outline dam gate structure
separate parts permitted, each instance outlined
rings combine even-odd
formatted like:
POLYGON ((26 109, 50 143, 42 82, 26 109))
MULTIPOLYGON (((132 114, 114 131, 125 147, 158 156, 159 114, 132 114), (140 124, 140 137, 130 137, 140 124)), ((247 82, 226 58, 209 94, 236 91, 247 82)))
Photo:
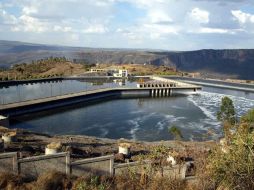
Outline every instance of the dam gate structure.
POLYGON ((158 77, 151 77, 153 80, 146 82, 144 82, 142 81, 137 84, 137 88, 150 90, 148 91, 151 93, 149 93, 151 97, 165 97, 172 96, 173 92, 173 89, 180 90, 178 89, 186 90, 184 89, 189 90, 195 92, 199 89, 200 89, 200 86, 198 86, 190 84, 177 81, 169 79, 158 77))

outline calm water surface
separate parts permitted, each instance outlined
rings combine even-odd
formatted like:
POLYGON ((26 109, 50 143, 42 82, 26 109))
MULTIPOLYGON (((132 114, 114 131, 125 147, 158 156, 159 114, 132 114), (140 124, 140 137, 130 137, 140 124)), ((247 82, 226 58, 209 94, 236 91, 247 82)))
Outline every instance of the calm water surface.
MULTIPOLYGON (((117 139, 122 138, 151 141, 162 140, 168 140, 174 138, 168 133, 168 128, 174 125, 180 128, 183 134, 185 140, 198 140, 217 139, 221 134, 221 129, 220 124, 216 118, 216 114, 219 109, 221 98, 228 95, 234 102, 238 116, 246 113, 249 109, 254 108, 254 93, 249 93, 241 91, 223 89, 207 87, 203 87, 204 90, 194 95, 176 95, 172 97, 156 98, 128 99, 108 100, 88 105, 77 105, 60 109, 28 115, 13 119, 11 122, 11 128, 23 128, 33 131, 51 134, 80 134, 117 139)), ((69 80, 57 82, 42 83, 14 86, 7 88, 0 88, 0 92, 1 98, 4 94, 4 101, 13 102, 17 101, 21 92, 23 99, 31 99, 43 97, 51 95, 51 85, 53 93, 67 93, 96 88, 107 87, 120 86, 124 84, 127 86, 136 86, 135 82, 108 81, 107 83, 94 82, 69 80)))
POLYGON ((14 86, 0 86, 0 105, 5 104, 29 100, 54 96, 67 94, 84 91, 104 88, 125 87, 123 86, 130 87, 136 86, 137 83, 135 81, 119 80, 121 79, 115 80, 105 79, 105 81, 97 80, 67 80, 49 81, 41 83, 34 83, 22 84, 14 86))

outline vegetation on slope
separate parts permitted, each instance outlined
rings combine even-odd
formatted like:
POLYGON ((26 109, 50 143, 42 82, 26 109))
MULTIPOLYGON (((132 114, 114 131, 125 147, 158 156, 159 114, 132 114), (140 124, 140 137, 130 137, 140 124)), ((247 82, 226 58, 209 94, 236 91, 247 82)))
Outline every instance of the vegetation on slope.
POLYGON ((92 66, 90 65, 75 64, 69 61, 64 57, 50 57, 50 58, 34 61, 30 64, 24 63, 15 65, 10 69, 2 71, 0 71, 0 80, 4 81, 9 80, 17 80, 28 79, 47 78, 65 76, 69 75, 80 74, 86 72, 92 66))
POLYGON ((103 64, 96 66, 93 64, 82 64, 74 63, 69 61, 64 57, 50 57, 50 58, 34 61, 30 64, 24 63, 15 65, 10 69, 4 70, 0 70, 0 81, 15 80, 33 79, 46 78, 58 77, 74 75, 81 75, 79 74, 90 76, 96 76, 96 73, 87 73, 92 68, 100 68, 107 69, 111 68, 118 69, 127 69, 130 75, 135 75, 133 76, 142 75, 176 75, 181 73, 172 68, 167 66, 140 65, 132 64, 116 65, 118 64, 103 64))
POLYGON ((235 132, 227 139, 226 146, 224 151, 217 149, 212 153, 211 157, 210 162, 207 167, 209 170, 210 174, 214 180, 214 183, 219 186, 222 186, 229 189, 254 189, 254 133, 253 129, 254 125, 254 110, 250 110, 246 115, 242 117, 236 128, 235 132))
POLYGON ((149 64, 142 65, 140 64, 117 64, 101 64, 96 67, 97 68, 105 69, 109 68, 126 69, 127 69, 129 74, 134 76, 153 75, 179 75, 182 73, 178 71, 173 67, 167 66, 164 65, 158 66, 157 66, 149 64))

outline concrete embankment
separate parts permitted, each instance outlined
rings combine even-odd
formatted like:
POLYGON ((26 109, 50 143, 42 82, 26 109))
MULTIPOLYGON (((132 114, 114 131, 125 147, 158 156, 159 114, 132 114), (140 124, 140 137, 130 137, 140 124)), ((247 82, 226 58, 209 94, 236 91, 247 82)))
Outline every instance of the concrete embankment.
MULTIPOLYGON (((73 105, 81 103, 87 103, 95 101, 102 101, 108 98, 112 99, 123 98, 130 98, 147 97, 151 97, 151 92, 154 88, 104 88, 106 89, 101 89, 88 91, 58 96, 45 98, 26 101, 15 103, 8 104, 0 106, 0 114, 6 116, 15 116, 32 113, 34 112, 43 111, 51 109, 56 108, 73 105)), ((189 87, 174 87, 170 89, 176 91, 180 90, 181 91, 188 90, 193 91, 193 86, 189 87)), ((162 92, 163 89, 168 89, 168 87, 161 87, 159 88, 162 92)), ((201 88, 196 86, 195 89, 199 89, 201 88)))
POLYGON ((137 88, 137 87, 127 88, 129 87, 121 88, 108 88, 86 91, 64 95, 31 100, 21 102, 6 104, 0 106, 0 114, 7 116, 15 116, 19 115, 33 113, 31 112, 43 111, 55 108, 72 105, 78 104, 82 102, 88 103, 92 101, 100 101, 106 98, 125 98, 123 97, 133 98, 155 96, 161 97, 162 96, 171 96, 174 91, 183 91, 188 90, 196 92, 197 90, 202 88, 200 86, 187 84, 163 78, 157 77, 151 79, 159 81, 155 84, 157 85, 151 84, 145 85, 145 84, 137 88))
POLYGON ((149 97, 150 94, 149 89, 138 89, 118 88, 114 89, 108 88, 104 88, 106 89, 101 89, 70 94, 59 96, 45 98, 15 103, 8 104, 0 106, 0 113, 1 115, 10 116, 16 116, 24 114, 32 113, 34 112, 47 110, 55 108, 78 104, 84 102, 88 103, 90 102, 97 101, 101 101, 107 99, 112 99, 130 97, 149 97))
POLYGON ((56 81, 60 81, 65 79, 62 77, 55 77, 53 78, 49 78, 37 79, 21 80, 14 80, 4 81, 0 81, 0 86, 11 86, 21 84, 26 84, 30 83, 28 84, 37 83, 47 82, 56 81))
MULTIPOLYGON (((39 83, 55 81, 70 80, 104 80, 106 79, 111 80, 118 79, 122 79, 121 77, 105 76, 69 76, 65 77, 61 77, 45 78, 37 79, 19 80, 14 80, 4 81, 0 81, 0 86, 11 86, 20 84, 24 84, 39 83)), ((139 77, 129 77, 132 78, 141 78, 139 77)), ((143 77, 146 78, 150 78, 148 77, 143 77)))
POLYGON ((183 77, 166 77, 168 78, 176 80, 176 79, 188 83, 199 85, 211 87, 222 88, 234 90, 237 90, 250 92, 254 92, 254 85, 248 84, 242 84, 238 83, 226 82, 218 80, 200 79, 191 78, 183 77))

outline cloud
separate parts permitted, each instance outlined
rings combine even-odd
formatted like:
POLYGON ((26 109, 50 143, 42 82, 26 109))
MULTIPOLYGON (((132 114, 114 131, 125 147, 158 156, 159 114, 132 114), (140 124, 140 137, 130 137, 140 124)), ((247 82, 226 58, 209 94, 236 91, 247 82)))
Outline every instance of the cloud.
POLYGON ((2 39, 18 40, 43 43, 53 43, 70 45, 100 47, 117 47, 138 48, 180 49, 184 50, 189 49, 212 48, 226 48, 236 44, 240 47, 252 47, 254 43, 254 21, 253 8, 254 2, 246 0, 84 0, 45 0, 41 1, 37 0, 2 0, 0 3, 0 35, 2 39), (231 43, 224 43, 226 41, 231 43))
POLYGON ((23 15, 19 17, 19 21, 20 21, 18 26, 17 27, 26 32, 37 32, 39 33, 44 32, 48 30, 49 30, 48 24, 40 21, 40 20, 37 19, 27 15, 23 15))
POLYGON ((100 34, 105 33, 109 30, 104 26, 99 24, 93 24, 95 25, 91 25, 87 27, 88 28, 82 30, 83 33, 92 34, 100 34))
POLYGON ((214 28, 202 27, 204 28, 200 28, 199 33, 208 33, 206 34, 213 33, 220 34, 224 34, 228 33, 233 34, 234 32, 227 29, 214 28))
POLYGON ((173 19, 172 21, 172 17, 171 19, 170 16, 166 14, 166 13, 159 10, 154 10, 156 11, 151 11, 149 12, 147 18, 148 16, 148 19, 152 22, 150 23, 157 24, 167 24, 172 23, 173 19))
POLYGON ((34 14, 38 13, 38 11, 36 7, 32 6, 25 6, 25 8, 24 6, 22 10, 23 14, 27 15, 34 14))
POLYGON ((6 25, 13 25, 17 23, 17 19, 14 15, 8 14, 5 10, 1 9, 0 10, 0 22, 6 25))
POLYGON ((239 23, 244 24, 248 22, 254 23, 254 15, 247 13, 245 13, 240 10, 232 10, 231 12, 232 14, 239 23))
POLYGON ((190 13, 190 17, 194 20, 200 23, 209 23, 209 17, 210 13, 208 11, 204 10, 201 9, 196 7, 197 8, 192 9, 190 13))
POLYGON ((53 28, 54 31, 59 32, 68 32, 72 31, 72 28, 70 27, 66 27, 68 26, 63 27, 58 25, 55 25, 53 28))

